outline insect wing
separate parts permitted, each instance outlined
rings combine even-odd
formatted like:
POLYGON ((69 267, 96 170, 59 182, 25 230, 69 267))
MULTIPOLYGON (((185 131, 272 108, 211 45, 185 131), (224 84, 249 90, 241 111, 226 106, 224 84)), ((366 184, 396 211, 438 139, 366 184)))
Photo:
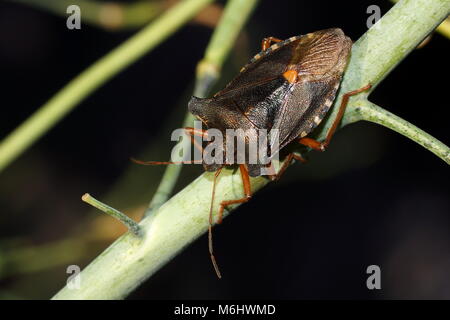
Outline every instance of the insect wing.
MULTIPOLYGON (((298 72, 299 77, 298 82, 294 83, 290 93, 280 109, 274 122, 273 128, 279 131, 279 150, 298 137, 306 136, 321 122, 333 103, 342 75, 347 64, 351 46, 351 40, 339 29, 327 29, 302 36, 296 41, 292 43, 295 45, 293 57, 286 69, 298 72)), ((277 147, 271 143, 272 153, 276 152, 277 147)))
POLYGON ((279 146, 278 147, 271 143, 272 154, 281 149, 298 137, 303 137, 310 133, 323 119, 331 106, 334 100, 339 84, 340 78, 333 78, 320 81, 297 83, 292 87, 292 91, 287 94, 286 102, 281 107, 274 122, 273 129, 277 129, 279 146))
POLYGON ((222 90, 215 94, 215 97, 220 96, 230 91, 238 89, 238 90, 242 90, 249 86, 256 84, 263 83, 271 79, 279 78, 286 69, 287 66, 292 59, 295 46, 296 46, 294 42, 300 37, 293 37, 281 42, 273 45, 264 51, 261 52, 254 56, 247 65, 243 67, 238 75, 222 90))

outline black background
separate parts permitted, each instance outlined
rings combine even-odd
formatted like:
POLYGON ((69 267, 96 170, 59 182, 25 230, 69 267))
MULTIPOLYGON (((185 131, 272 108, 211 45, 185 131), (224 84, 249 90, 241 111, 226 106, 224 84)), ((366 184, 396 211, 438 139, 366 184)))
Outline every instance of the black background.
MULTIPOLYGON (((428 151, 399 134, 370 123, 360 122, 339 131, 327 152, 310 154, 309 164, 291 166, 281 181, 269 185, 231 215, 215 231, 215 248, 224 278, 217 280, 210 264, 205 236, 200 238, 131 295, 130 299, 367 299, 450 298, 450 210, 448 165, 428 151), (380 265, 382 273, 382 290, 369 291, 366 287, 366 267, 373 264, 380 265)), ((0 175, 0 237, 3 242, 19 237, 34 245, 62 240, 75 229, 83 229, 94 215, 79 199, 88 190, 101 199, 130 165, 129 157, 144 152, 144 147, 159 140, 157 152, 146 153, 153 160, 168 160, 171 145, 167 123, 173 123, 173 130, 181 124, 192 87, 196 63, 201 59, 212 32, 210 28, 190 23, 164 43, 95 92, 0 175)), ((65 26, 65 18, 21 5, 2 2, 0 6, 0 62, 1 100, 0 137, 4 137, 77 74, 132 35, 133 31, 111 32, 84 24, 81 30, 69 31, 65 26)), ((443 142, 448 143, 448 39, 436 33, 428 45, 411 53, 381 84, 371 96, 371 100, 421 128, 443 142)), ((219 89, 236 74, 245 61, 258 51, 261 39, 270 35, 283 38, 331 27, 341 27, 354 41, 366 31, 367 6, 378 3, 383 14, 391 7, 390 1, 312 1, 264 0, 258 6, 224 69, 219 89)), ((21 298, 46 298, 52 296, 65 282, 65 265, 39 272, 0 279, 1 289, 21 298)), ((153 171, 155 181, 139 182, 144 189, 130 190, 134 195, 151 191, 164 168, 141 167, 138 172, 153 171)), ((203 171, 199 166, 185 169, 177 191, 203 171)), ((104 243, 82 260, 72 262, 84 266, 108 245, 104 243)), ((117 199, 113 206, 120 208, 126 200, 117 199)))

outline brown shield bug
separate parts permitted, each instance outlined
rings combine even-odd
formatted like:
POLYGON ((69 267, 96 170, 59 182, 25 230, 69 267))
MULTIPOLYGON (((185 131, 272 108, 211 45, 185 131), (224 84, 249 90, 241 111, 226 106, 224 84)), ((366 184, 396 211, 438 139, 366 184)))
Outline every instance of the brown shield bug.
MULTIPOLYGON (((201 99, 193 96, 188 106, 190 112, 200 120, 208 128, 216 128, 226 136, 226 129, 260 130, 277 131, 277 145, 271 140, 267 141, 270 155, 273 156, 290 143, 294 141, 318 151, 325 151, 344 113, 349 97, 370 88, 370 84, 364 87, 344 94, 337 116, 322 142, 307 137, 320 123, 330 109, 335 99, 343 74, 348 62, 352 44, 351 39, 344 35, 341 29, 333 28, 293 37, 283 41, 273 37, 265 38, 262 42, 262 51, 253 57, 248 64, 243 67, 238 75, 223 89, 210 98, 201 99)), ((221 222, 224 209, 229 205, 247 202, 252 195, 249 177, 260 176, 262 167, 266 168, 268 164, 256 163, 249 163, 246 157, 244 163, 238 163, 243 182, 244 197, 240 199, 232 199, 220 202, 217 223, 221 222)), ((206 164, 202 162, 206 171, 215 171, 212 200, 214 197, 214 189, 217 177, 224 166, 234 165, 235 154, 225 154, 221 163, 206 164)), ((283 165, 276 174, 269 175, 270 179, 278 179, 294 159, 304 162, 304 158, 289 152, 283 165)), ((186 133, 190 136, 196 147, 203 151, 202 146, 194 141, 194 137, 208 138, 208 130, 185 128, 186 133)), ((210 255, 218 276, 221 278, 213 253, 211 230, 212 230, 212 207, 210 211, 209 242, 210 255)), ((152 165, 171 164, 176 162, 136 161, 141 164, 152 165)), ((193 161, 184 161, 181 163, 200 163, 193 161)), ((226 138, 223 143, 227 144, 226 138)))

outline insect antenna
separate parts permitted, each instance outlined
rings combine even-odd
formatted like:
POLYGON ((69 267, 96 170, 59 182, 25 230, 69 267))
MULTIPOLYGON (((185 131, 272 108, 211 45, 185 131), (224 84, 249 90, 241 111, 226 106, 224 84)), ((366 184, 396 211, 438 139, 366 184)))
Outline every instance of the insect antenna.
POLYGON ((202 160, 186 161, 145 161, 139 160, 132 158, 130 158, 130 160, 138 164, 143 165, 161 165, 180 164, 202 164, 202 160))
POLYGON ((214 200, 215 195, 215 191, 217 179, 222 169, 223 168, 219 168, 215 173, 213 182, 212 195, 210 208, 209 217, 208 238, 208 242, 210 257, 214 268, 217 275, 219 279, 221 278, 221 274, 213 252, 213 240, 212 233, 213 219, 212 215, 214 200))

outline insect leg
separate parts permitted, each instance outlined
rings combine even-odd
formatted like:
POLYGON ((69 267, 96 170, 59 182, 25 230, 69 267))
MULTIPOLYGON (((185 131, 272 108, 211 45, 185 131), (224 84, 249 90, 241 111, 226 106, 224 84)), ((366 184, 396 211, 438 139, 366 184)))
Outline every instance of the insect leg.
POLYGON ((300 155, 293 153, 291 153, 287 155, 285 160, 282 166, 278 172, 274 175, 271 175, 270 178, 273 181, 279 180, 291 163, 293 159, 294 159, 303 163, 305 163, 308 161, 300 155))
POLYGON ((273 181, 274 181, 279 179, 285 171, 287 168, 291 163, 293 159, 294 154, 292 153, 291 153, 287 155, 282 166, 278 172, 274 175, 269 178, 273 181))
POLYGON ((294 159, 303 163, 305 163, 308 161, 300 155, 293 153, 293 157, 294 159))
POLYGON ((270 47, 273 42, 280 42, 283 40, 273 37, 267 37, 262 40, 262 51, 263 51, 270 47))
POLYGON ((320 142, 311 138, 300 138, 298 141, 299 143, 317 151, 325 151, 325 147, 322 142, 320 142))
POLYGON ((312 148, 313 149, 319 151, 324 151, 329 144, 343 116, 348 103, 350 97, 359 93, 367 90, 371 88, 371 83, 361 88, 348 92, 344 94, 339 108, 338 113, 332 125, 329 129, 326 136, 325 140, 322 142, 320 142, 310 138, 300 138, 299 143, 312 148))
POLYGON ((272 162, 271 161, 267 167, 267 172, 271 172, 271 174, 268 174, 267 177, 272 181, 276 180, 277 172, 276 174, 275 168, 272 162))
POLYGON ((225 208, 226 207, 233 204, 244 203, 250 200, 250 199, 252 195, 248 170, 244 163, 239 165, 239 166, 242 179, 243 183, 243 187, 245 196, 243 198, 239 199, 222 201, 220 204, 217 223, 219 224, 222 222, 223 216, 223 212, 225 208))
POLYGON ((207 130, 193 128, 191 127, 185 127, 184 130, 185 130, 187 134, 194 136, 199 136, 204 137, 202 136, 207 136, 207 130))
POLYGON ((207 132, 206 130, 191 128, 193 127, 188 127, 184 128, 185 131, 189 136, 195 148, 197 148, 202 154, 203 152, 203 147, 199 144, 195 138, 195 136, 204 137, 208 137, 207 132))

